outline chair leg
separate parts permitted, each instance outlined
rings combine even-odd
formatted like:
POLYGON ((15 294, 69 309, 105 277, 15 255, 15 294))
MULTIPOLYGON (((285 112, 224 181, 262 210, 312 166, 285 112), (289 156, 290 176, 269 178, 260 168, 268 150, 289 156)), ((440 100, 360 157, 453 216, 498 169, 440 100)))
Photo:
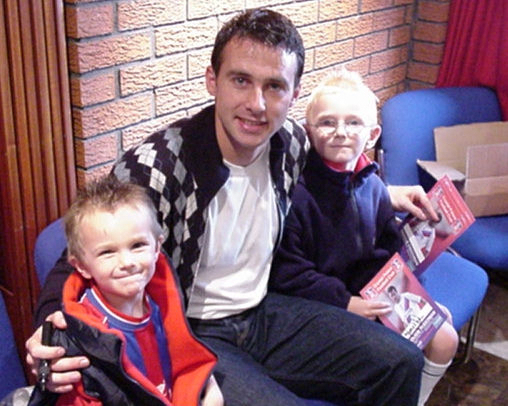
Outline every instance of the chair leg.
POLYGON ((468 324, 464 346, 463 350, 460 356, 456 357, 453 362, 454 365, 466 364, 470 360, 479 323, 480 317, 481 305, 475 312, 469 321, 468 324))

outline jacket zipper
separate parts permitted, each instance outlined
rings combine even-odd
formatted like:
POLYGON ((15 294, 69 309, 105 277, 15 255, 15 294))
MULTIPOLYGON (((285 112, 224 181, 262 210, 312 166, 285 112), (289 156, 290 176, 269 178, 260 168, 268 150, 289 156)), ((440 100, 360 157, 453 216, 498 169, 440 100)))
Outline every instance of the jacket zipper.
POLYGON ((355 238, 357 246, 360 248, 360 252, 363 252, 363 242, 360 235, 360 227, 358 206, 355 192, 356 190, 354 185, 354 181, 351 181, 348 187, 351 200, 352 204, 352 211, 353 211, 355 230, 358 232, 355 232, 355 238))

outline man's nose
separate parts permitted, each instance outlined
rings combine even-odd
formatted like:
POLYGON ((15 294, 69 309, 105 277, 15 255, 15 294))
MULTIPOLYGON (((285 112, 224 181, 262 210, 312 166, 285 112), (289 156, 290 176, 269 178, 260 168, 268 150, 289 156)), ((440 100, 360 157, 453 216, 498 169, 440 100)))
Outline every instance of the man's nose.
POLYGON ((266 106, 266 101, 264 95, 263 88, 255 86, 249 91, 248 102, 248 108, 253 112, 261 112, 265 110, 266 106))

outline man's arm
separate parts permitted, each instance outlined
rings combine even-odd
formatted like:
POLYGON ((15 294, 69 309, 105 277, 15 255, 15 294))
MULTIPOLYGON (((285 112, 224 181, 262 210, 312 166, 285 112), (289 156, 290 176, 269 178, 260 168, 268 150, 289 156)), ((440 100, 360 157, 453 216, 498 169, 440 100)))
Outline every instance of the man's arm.
POLYGON ((62 255, 48 275, 46 279, 40 295, 34 317, 34 325, 39 326, 32 336, 27 340, 25 346, 27 350, 26 360, 33 374, 37 377, 37 371, 40 359, 44 359, 51 360, 51 371, 47 388, 51 391, 58 393, 65 393, 73 389, 73 383, 79 382, 81 375, 78 369, 83 368, 89 365, 89 360, 85 357, 64 357, 65 351, 63 347, 49 346, 45 346, 41 344, 42 332, 42 324, 45 319, 52 320, 54 327, 62 329, 67 327, 62 312, 56 311, 61 309, 63 286, 67 278, 72 273, 73 268, 67 261, 66 250, 62 255))
MULTIPOLYGON (((42 338, 42 327, 41 325, 26 342, 25 346, 27 350, 26 361, 34 377, 38 375, 39 360, 44 359, 51 361, 51 371, 46 387, 49 390, 56 393, 65 393, 73 390, 73 384, 81 380, 81 375, 78 369, 88 367, 89 361, 85 356, 65 357, 65 348, 57 346, 46 346, 41 344, 42 338)), ((64 317, 62 312, 57 311, 46 318, 51 321, 56 328, 63 329, 67 327, 64 317)))
POLYGON ((73 267, 67 262, 67 252, 65 249, 61 256, 46 278, 40 293, 34 316, 34 326, 37 327, 41 325, 47 316, 58 310, 61 310, 62 294, 63 286, 68 277, 72 273, 73 267))

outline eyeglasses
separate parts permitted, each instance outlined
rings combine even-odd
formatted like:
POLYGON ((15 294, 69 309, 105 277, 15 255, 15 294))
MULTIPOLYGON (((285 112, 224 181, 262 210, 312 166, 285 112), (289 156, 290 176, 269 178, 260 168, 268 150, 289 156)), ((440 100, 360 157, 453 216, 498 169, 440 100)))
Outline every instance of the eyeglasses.
POLYGON ((332 119, 324 119, 319 121, 315 124, 310 126, 314 127, 326 135, 334 135, 338 130, 341 125, 342 125, 346 134, 350 136, 351 135, 358 134, 364 130, 367 126, 360 122, 355 120, 348 121, 342 122, 342 123, 332 119))

